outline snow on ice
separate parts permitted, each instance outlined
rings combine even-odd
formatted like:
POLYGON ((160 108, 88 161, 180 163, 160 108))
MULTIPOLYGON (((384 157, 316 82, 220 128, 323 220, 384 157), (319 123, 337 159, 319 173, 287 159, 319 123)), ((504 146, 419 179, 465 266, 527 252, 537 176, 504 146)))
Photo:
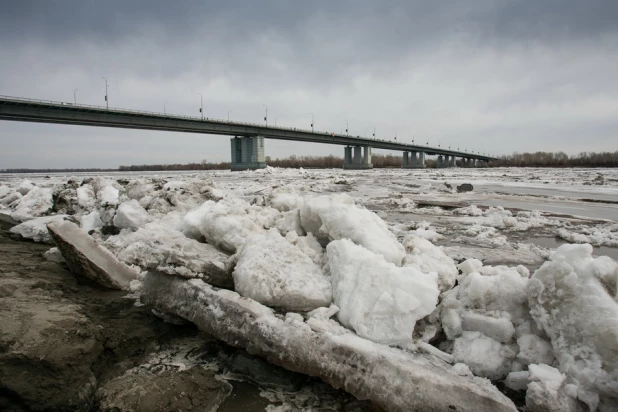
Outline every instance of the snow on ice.
MULTIPOLYGON (((446 380, 489 378, 517 391, 525 391, 528 411, 611 411, 618 402, 618 264, 608 256, 594 257, 591 245, 563 245, 554 251, 525 241, 528 233, 560 237, 572 242, 616 247, 617 222, 561 217, 537 210, 518 211, 499 206, 464 205, 472 200, 483 199, 484 184, 499 185, 503 190, 524 185, 541 190, 547 182, 594 197, 618 192, 613 179, 605 179, 602 187, 585 184, 593 179, 584 171, 563 172, 513 169, 478 171, 473 170, 415 171, 377 170, 370 173, 270 169, 254 172, 154 176, 100 177, 8 180, 0 185, 0 212, 22 222, 11 230, 37 242, 50 242, 46 224, 67 219, 80 223, 81 234, 112 252, 116 258, 142 272, 142 278, 167 279, 183 292, 232 302, 238 310, 256 314, 256 325, 280 325, 276 329, 318 335, 361 355, 405 357, 436 363, 446 380), (464 183, 474 177, 475 192, 457 193, 443 185, 444 181, 464 183), (461 207, 418 207, 417 199, 461 207), (235 291, 214 290, 203 282, 235 291)), ((197 309, 196 302, 170 302, 171 296, 160 295, 156 304, 197 309)), ((217 328, 231 327, 223 307, 206 308, 221 323, 217 328)), ((141 281, 132 280, 132 291, 139 294, 141 281)), ((58 251, 45 254, 58 262, 58 251)))

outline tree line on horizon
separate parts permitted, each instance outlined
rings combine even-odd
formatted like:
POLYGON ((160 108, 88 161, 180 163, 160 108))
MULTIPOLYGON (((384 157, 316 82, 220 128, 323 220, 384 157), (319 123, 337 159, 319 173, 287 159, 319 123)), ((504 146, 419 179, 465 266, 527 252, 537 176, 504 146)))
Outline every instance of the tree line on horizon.
MULTIPOLYGON (((530 153, 515 153, 503 156, 488 163, 486 167, 618 167, 618 151, 612 152, 582 152, 576 155, 569 155, 563 152, 539 152, 530 153)), ((55 172, 68 173, 99 172, 130 171, 178 171, 221 170, 230 169, 230 162, 224 162, 214 163, 203 160, 199 163, 177 164, 163 164, 120 166, 116 169, 88 168, 61 168, 57 169, 45 168, 38 169, 20 168, 14 168, 0 169, 0 173, 51 173, 55 172)), ((265 159, 267 164, 272 167, 293 168, 343 168, 344 159, 333 155, 323 156, 300 156, 292 155, 288 157, 272 159, 269 155, 265 159)), ((374 168, 397 168, 402 166, 402 156, 390 154, 373 154, 372 161, 374 168)), ((435 159, 426 159, 426 168, 433 168, 437 165, 435 159)))

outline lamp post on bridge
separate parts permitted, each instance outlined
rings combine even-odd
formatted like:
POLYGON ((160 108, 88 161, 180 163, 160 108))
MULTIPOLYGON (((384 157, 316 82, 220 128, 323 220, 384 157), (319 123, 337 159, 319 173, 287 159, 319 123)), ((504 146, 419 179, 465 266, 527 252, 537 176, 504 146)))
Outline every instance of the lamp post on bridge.
POLYGON ((346 135, 349 136, 349 126, 348 128, 349 124, 347 119, 346 122, 346 135))
POLYGON ((314 114, 312 113, 308 113, 311 114, 311 127, 313 133, 314 131, 314 114))
POLYGON ((374 125, 373 130, 373 137, 375 140, 376 132, 376 128, 374 125))
POLYGON ((230 112, 232 112, 232 110, 228 110, 228 118, 227 116, 228 123, 230 120, 230 112))
POLYGON ((198 93, 200 96, 201 105, 200 106, 201 119, 204 120, 203 105, 203 98, 202 94, 198 92, 198 93))
POLYGON ((281 117, 277 117, 275 120, 275 124, 274 122, 275 128, 277 125, 277 120, 281 117))
POLYGON ((164 106, 164 116, 166 113, 166 105, 168 101, 165 101, 164 106))
POLYGON ((265 108, 265 115, 264 120, 267 127, 268 125, 268 119, 267 121, 268 115, 268 108, 266 104, 263 104, 265 108))
POLYGON ((108 85, 106 77, 102 77, 105 81, 105 95, 106 109, 109 109, 108 92, 108 85))
POLYGON ((74 103, 76 106, 76 92, 78 91, 77 87, 74 91, 74 103))

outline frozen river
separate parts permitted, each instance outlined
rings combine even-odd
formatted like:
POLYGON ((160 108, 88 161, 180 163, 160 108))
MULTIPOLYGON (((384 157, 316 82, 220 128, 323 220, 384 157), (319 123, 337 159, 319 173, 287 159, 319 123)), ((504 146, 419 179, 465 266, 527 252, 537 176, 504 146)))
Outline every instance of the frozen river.
MULTIPOLYGON (((532 323, 543 309, 537 289, 526 289, 527 281, 547 281, 552 273, 560 273, 560 262, 569 262, 593 303, 615 292, 611 259, 618 260, 618 169, 525 169, 521 168, 416 170, 376 169, 367 171, 268 169, 257 171, 157 172, 53 174, 0 174, 0 218, 23 223, 13 231, 38 242, 51 242, 45 224, 54 219, 71 219, 120 260, 144 272, 151 270, 184 278, 206 279, 206 270, 233 271, 234 290, 247 299, 278 309, 271 322, 280 321, 319 333, 365 340, 357 347, 361 354, 370 344, 407 353, 428 352, 447 364, 457 363, 457 375, 486 377, 524 391, 538 364, 551 369, 549 380, 566 373, 570 384, 581 386, 568 392, 591 405, 611 399, 586 384, 587 374, 563 360, 579 351, 577 336, 562 337, 553 342, 553 333, 567 333, 561 319, 552 319, 541 332, 532 323), (584 280, 592 273, 602 277, 607 290, 587 290, 584 280), (573 248, 573 257, 560 246, 567 244, 591 244, 573 248), (528 305, 537 305, 532 313, 528 305)), ((174 352, 156 354, 171 365, 183 362, 183 368, 198 365, 220 371, 220 378, 233 382, 234 390, 220 407, 226 411, 340 410, 351 399, 315 380, 305 381, 299 393, 223 373, 220 364, 180 356, 193 348, 181 344, 174 352)), ((585 312, 568 307, 567 313, 581 313, 571 320, 586 329, 585 312)), ((576 299, 563 303, 558 293, 554 304, 577 304, 576 299)), ((280 373, 266 364, 265 375, 280 373)), ((609 377, 595 369, 596 376, 609 377)), ((589 329, 590 337, 599 331, 589 329)))

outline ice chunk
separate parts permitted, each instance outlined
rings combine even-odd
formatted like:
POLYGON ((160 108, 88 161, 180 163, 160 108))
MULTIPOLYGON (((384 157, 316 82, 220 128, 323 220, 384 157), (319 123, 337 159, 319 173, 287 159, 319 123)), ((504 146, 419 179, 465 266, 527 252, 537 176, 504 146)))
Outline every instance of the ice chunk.
POLYGON ((344 239, 329 243, 327 249, 328 263, 331 271, 334 303, 341 308, 337 318, 346 326, 353 329, 361 336, 376 342, 392 345, 410 345, 416 321, 432 313, 436 306, 439 293, 435 274, 425 274, 413 267, 398 267, 387 261, 383 257, 355 244, 351 240, 344 239))
POLYGON ((511 321, 505 318, 496 318, 467 311, 462 314, 462 326, 463 330, 480 332, 487 336, 496 340, 499 342, 506 343, 510 341, 515 333, 515 329, 511 321))
POLYGON ((159 222, 152 222, 134 232, 122 231, 119 235, 111 236, 106 240, 105 245, 116 254, 119 259, 130 265, 137 265, 144 269, 157 270, 169 274, 187 277, 202 277, 204 281, 222 287, 233 287, 232 273, 233 266, 229 257, 212 246, 186 237, 176 230, 166 227, 159 222))
POLYGON ((208 242, 224 250, 234 253, 252 235, 263 233, 263 228, 257 225, 254 220, 247 212, 250 204, 239 199, 227 198, 216 203, 212 201, 207 201, 197 209, 186 214, 180 226, 181 230, 185 235, 198 239, 203 236, 208 242))
POLYGON ((321 306, 329 306, 332 301, 332 293, 330 280, 312 260, 298 248, 290 244, 276 230, 270 230, 266 234, 251 236, 238 251, 236 266, 233 273, 235 289, 240 295, 250 298, 269 306, 280 307, 290 310, 308 311, 321 306))
POLYGON ((298 208, 290 211, 281 213, 274 223, 274 227, 276 227, 283 236, 291 232, 293 232, 298 235, 301 236, 305 234, 300 222, 300 214, 298 208))
POLYGON ((449 290, 454 286, 458 272, 453 259, 446 255, 440 247, 434 245, 426 239, 413 235, 407 235, 403 241, 403 245, 407 253, 403 261, 403 266, 409 266, 418 268, 421 272, 426 273, 434 272, 437 273, 439 286, 441 292, 449 290))
POLYGON ((404 248, 398 241, 394 234, 389 231, 385 222, 374 213, 354 205, 354 201, 346 194, 312 197, 305 197, 300 211, 301 223, 305 231, 313 233, 324 244, 329 240, 348 239, 377 254, 381 254, 388 261, 400 267, 405 254, 404 248))
POLYGON ((76 193, 78 205, 87 210, 89 210, 95 206, 96 198, 94 190, 91 185, 87 184, 81 186, 76 189, 76 193))
POLYGON ((29 192, 35 187, 33 183, 30 180, 26 179, 24 179, 17 188, 17 192, 22 193, 20 194, 25 195, 29 192))
POLYGON ((534 364, 546 364, 551 365, 554 360, 551 344, 538 336, 533 334, 524 334, 517 339, 517 343, 519 347, 519 352, 516 358, 525 365, 534 364))
POLYGON ((47 224, 56 221, 61 221, 68 215, 56 215, 52 216, 46 216, 32 219, 11 228, 10 232, 18 234, 27 239, 31 239, 36 242, 52 244, 54 243, 50 234, 47 228, 47 224))
POLYGON ((489 312, 494 311, 499 311, 508 312, 511 316, 511 321, 516 324, 522 319, 527 317, 528 309, 526 305, 527 297, 525 289, 528 279, 523 277, 514 269, 505 268, 497 270, 495 275, 491 276, 484 276, 474 271, 462 280, 459 292, 459 298, 464 307, 478 309, 489 312))
MULTIPOLYGON (((530 412, 585 412, 594 411, 597 409, 589 409, 572 397, 567 395, 565 392, 553 389, 546 381, 536 381, 528 383, 528 388, 526 394, 526 409, 530 412)), ((613 409, 607 409, 608 412, 613 409)))
POLYGON ((461 376, 471 376, 473 375, 471 371, 467 365, 462 363, 455 363, 451 369, 453 372, 461 376))
POLYGON ((528 370, 529 368, 529 381, 543 381, 547 383, 549 387, 557 391, 566 377, 557 369, 545 364, 530 364, 528 370))
POLYGON ((62 263, 66 261, 65 260, 62 255, 60 251, 57 247, 53 247, 46 251, 43 255, 47 260, 58 263, 62 263))
POLYGON ((515 391, 526 390, 529 382, 529 377, 530 371, 517 371, 515 372, 510 372, 506 378, 504 382, 507 387, 515 391))
POLYGON ((173 313, 195 323, 199 329, 232 345, 245 348, 250 353, 265 357, 271 362, 291 370, 319 377, 336 388, 342 388, 360 399, 369 399, 381 409, 395 412, 422 411, 447 411, 453 409, 478 412, 516 412, 515 405, 487 381, 470 376, 462 376, 454 372, 441 361, 422 354, 413 354, 371 342, 343 330, 339 334, 318 332, 298 325, 298 318, 289 322, 253 300, 240 297, 237 293, 225 290, 215 290, 197 279, 187 281, 174 277, 152 274, 148 274, 145 278, 142 297, 146 303, 153 305, 161 312, 173 313))
POLYGON ((448 340, 453 340, 462 334, 462 328, 461 319, 459 315, 456 310, 452 309, 444 309, 441 315, 442 327, 446 335, 448 340))
POLYGON ((131 199, 139 200, 148 195, 152 194, 155 190, 154 185, 142 179, 137 180, 133 180, 128 183, 125 188, 127 197, 131 199))
POLYGON ((463 275, 465 276, 473 272, 477 272, 483 267, 483 263, 480 260, 472 258, 466 260, 458 265, 457 267, 461 270, 463 275))
POLYGON ((100 212, 94 210, 87 214, 81 216, 81 229, 88 233, 93 230, 104 226, 100 216, 100 212))
POLYGON ((138 201, 134 199, 120 204, 113 219, 113 222, 116 227, 137 230, 138 228, 143 226, 152 219, 146 210, 140 206, 138 201))
POLYGON ((66 221, 56 221, 47 225, 50 233, 72 272, 77 275, 86 277, 107 288, 122 289, 128 289, 131 281, 137 277, 138 273, 124 264, 118 261, 112 253, 97 244, 92 238, 73 223, 66 221))
POLYGON ((8 194, 0 199, 0 205, 4 205, 7 206, 16 201, 20 200, 23 196, 21 193, 15 191, 8 194))
POLYGON ((98 197, 100 202, 102 206, 114 206, 118 205, 119 201, 119 190, 111 185, 109 185, 102 188, 98 193, 98 197))
POLYGON ((12 192, 12 189, 7 186, 2 185, 1 187, 0 185, 0 199, 4 198, 6 196, 12 192))
POLYGON ((478 332, 474 332, 464 331, 461 336, 454 341, 453 354, 454 361, 465 363, 475 375, 485 377, 493 380, 502 379, 509 373, 511 363, 517 354, 512 348, 497 341, 478 332))
POLYGON ((290 211, 296 209, 302 201, 294 188, 290 185, 286 185, 275 189, 270 193, 266 199, 266 204, 282 212, 290 211))
POLYGON ((580 384, 579 397, 587 402, 592 411, 596 408, 595 397, 601 396, 601 402, 608 398, 618 398, 618 305, 596 276, 597 271, 596 260, 591 257, 592 249, 591 245, 562 245, 550 256, 551 260, 538 269, 529 281, 527 291, 529 297, 530 313, 551 339, 554 354, 559 362, 560 370, 565 372, 580 384))
POLYGON ((295 245, 300 249, 308 256, 312 259, 314 263, 321 267, 326 263, 326 256, 325 251, 317 240, 312 233, 309 233, 305 236, 301 236, 296 239, 295 245))
POLYGON ((36 186, 21 198, 15 210, 11 215, 16 220, 23 221, 38 217, 50 212, 53 205, 53 189, 49 188, 43 188, 36 186))

